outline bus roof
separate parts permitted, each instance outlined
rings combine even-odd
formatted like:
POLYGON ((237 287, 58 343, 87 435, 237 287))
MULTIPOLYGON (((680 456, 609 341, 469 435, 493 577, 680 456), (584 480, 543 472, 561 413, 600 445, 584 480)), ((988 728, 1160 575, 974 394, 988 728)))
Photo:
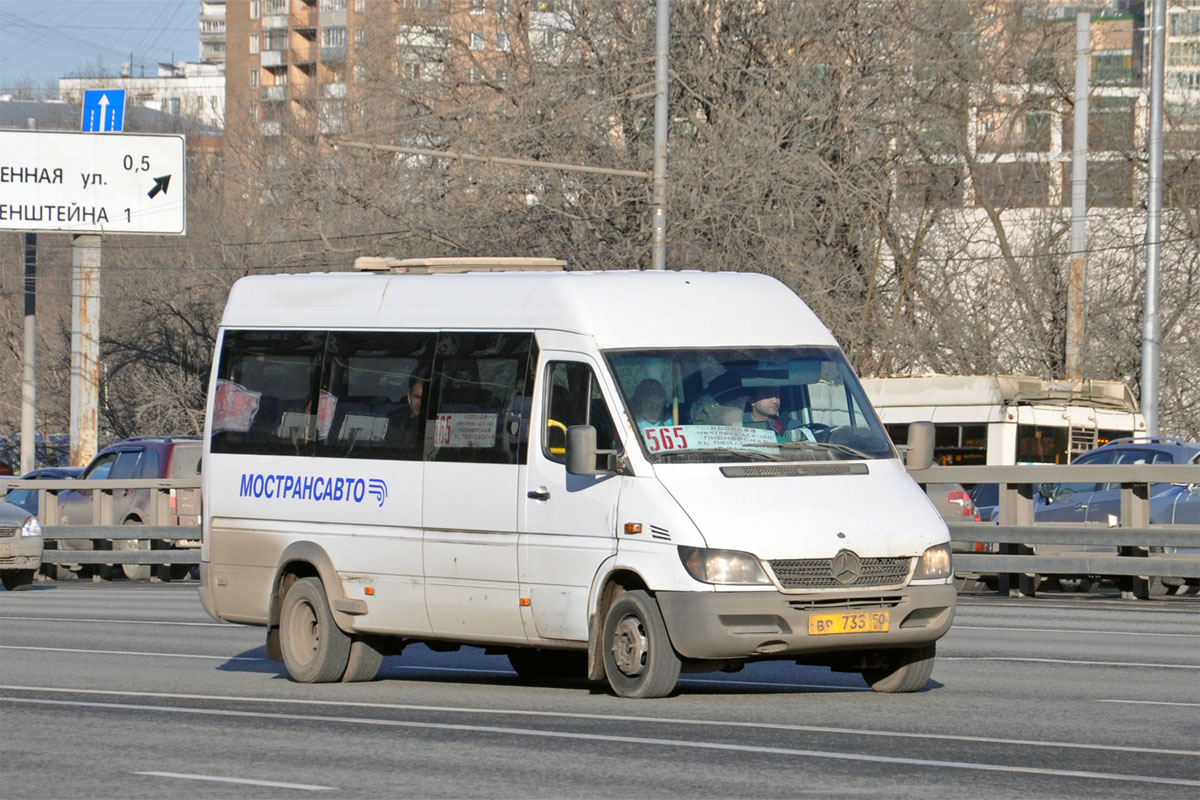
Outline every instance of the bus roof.
POLYGON ((232 287, 221 325, 242 328, 530 330, 549 329, 592 335, 600 348, 767 346, 809 345, 836 346, 834 337, 800 298, 773 277, 751 273, 680 271, 559 271, 555 270, 414 274, 352 272, 266 275, 242 278, 232 287))
POLYGON ((1090 406, 1137 413, 1137 402, 1129 388, 1123 382, 1097 379, 1067 380, 1045 379, 1029 376, 995 374, 974 376, 932 375, 897 377, 865 378, 862 382, 870 400, 877 408, 890 407, 1041 405, 1090 406))

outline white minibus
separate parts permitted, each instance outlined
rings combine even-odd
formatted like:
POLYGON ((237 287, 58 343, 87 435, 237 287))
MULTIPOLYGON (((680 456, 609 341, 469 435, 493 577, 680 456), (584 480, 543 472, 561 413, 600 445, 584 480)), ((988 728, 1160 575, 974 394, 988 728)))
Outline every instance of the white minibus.
POLYGON ((955 608, 949 537, 939 514, 909 476, 831 333, 796 295, 770 276, 724 272, 569 271, 550 259, 377 259, 359 259, 357 272, 246 277, 233 286, 220 325, 208 396, 203 473, 202 604, 213 618, 266 627, 267 653, 301 683, 374 679, 384 658, 418 642, 438 651, 476 645, 506 656, 521 678, 587 677, 626 697, 658 697, 672 693, 682 671, 736 670, 749 661, 779 659, 859 673, 878 692, 907 692, 925 687, 955 608))

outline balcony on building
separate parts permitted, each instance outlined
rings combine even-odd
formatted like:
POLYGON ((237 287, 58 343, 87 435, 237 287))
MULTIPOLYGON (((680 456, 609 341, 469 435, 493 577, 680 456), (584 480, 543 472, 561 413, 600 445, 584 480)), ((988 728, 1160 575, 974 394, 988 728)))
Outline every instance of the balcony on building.
POLYGON ((260 132, 262 136, 279 136, 282 132, 282 123, 278 120, 269 120, 261 123, 260 132))
POLYGON ((280 102, 286 99, 286 85, 275 85, 273 86, 267 86, 263 87, 263 97, 264 101, 273 102, 280 102))
POLYGON ((284 55, 283 51, 277 50, 263 50, 260 54, 261 67, 279 67, 285 65, 284 55))
POLYGON ((329 62, 344 61, 346 58, 347 49, 345 45, 322 46, 320 49, 320 57, 322 62, 329 62))
POLYGON ((265 15, 262 18, 262 30, 287 30, 289 26, 289 19, 287 15, 281 14, 265 15))
POLYGON ((347 89, 345 82, 333 82, 323 85, 323 93, 326 98, 342 98, 346 97, 347 89))

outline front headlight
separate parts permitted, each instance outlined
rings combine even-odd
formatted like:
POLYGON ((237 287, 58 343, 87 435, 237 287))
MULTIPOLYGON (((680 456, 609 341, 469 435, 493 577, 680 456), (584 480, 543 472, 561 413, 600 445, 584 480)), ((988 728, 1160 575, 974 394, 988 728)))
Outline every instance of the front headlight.
POLYGON ((949 542, 928 548, 918 561, 913 576, 913 580, 942 579, 952 576, 951 549, 949 542))
POLYGON ((25 537, 42 536, 42 530, 39 522, 36 517, 32 516, 26 520, 21 529, 20 536, 25 537))
POLYGON ((689 574, 698 581, 714 584, 769 584, 770 580, 756 557, 744 552, 679 546, 678 550, 682 563, 689 574))

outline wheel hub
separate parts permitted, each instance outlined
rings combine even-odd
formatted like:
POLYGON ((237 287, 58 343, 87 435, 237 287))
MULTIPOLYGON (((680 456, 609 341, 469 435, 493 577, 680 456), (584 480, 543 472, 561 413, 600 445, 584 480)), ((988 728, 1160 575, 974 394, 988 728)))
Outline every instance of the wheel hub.
POLYGON ((648 649, 648 643, 642 622, 633 616, 621 620, 614 630, 612 642, 612 651, 615 663, 622 673, 629 676, 640 675, 646 665, 648 649))

